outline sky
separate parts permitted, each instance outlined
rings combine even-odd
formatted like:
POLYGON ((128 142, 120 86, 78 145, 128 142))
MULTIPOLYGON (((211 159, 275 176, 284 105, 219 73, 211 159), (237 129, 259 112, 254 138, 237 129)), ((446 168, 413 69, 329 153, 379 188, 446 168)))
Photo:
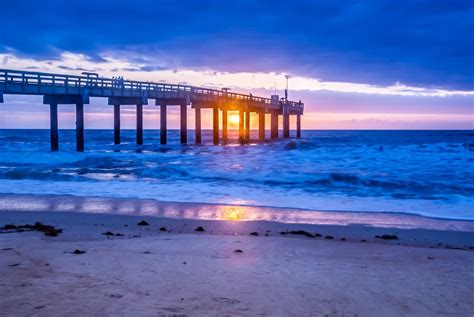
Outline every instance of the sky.
MULTIPOLYGON (((33 1, 16 0, 3 3, 0 13, 0 68, 74 74, 87 70, 108 77, 119 75, 129 79, 196 85, 214 88, 231 87, 232 91, 268 96, 276 92, 281 96, 285 87, 285 75, 289 75, 289 98, 305 102, 305 113, 302 123, 304 129, 474 129, 474 1, 455 0, 435 1, 416 0, 408 1, 383 0, 305 1, 210 1, 206 0, 158 1, 106 1, 63 1, 55 0, 33 1)), ((5 104, 0 104, 0 128, 49 128, 48 106, 42 105, 42 97, 5 95, 5 104)), ((86 128, 113 128, 113 112, 106 100, 93 98, 86 109, 86 128)), ((74 128, 73 106, 60 106, 60 128, 74 128)), ((154 105, 145 109, 145 128, 159 128, 159 111, 154 105)), ((123 111, 123 127, 134 128, 134 110, 129 108, 123 111)), ((177 110, 171 110, 168 125, 172 129, 179 126, 177 110)), ((204 112, 203 127, 211 128, 210 113, 204 112)), ((190 112, 188 126, 193 127, 193 116, 190 112)))

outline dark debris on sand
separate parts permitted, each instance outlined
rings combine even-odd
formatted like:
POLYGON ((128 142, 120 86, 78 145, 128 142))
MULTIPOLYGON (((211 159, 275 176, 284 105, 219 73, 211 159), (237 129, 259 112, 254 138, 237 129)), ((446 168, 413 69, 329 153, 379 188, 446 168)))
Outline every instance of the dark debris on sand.
POLYGON ((102 234, 102 235, 109 236, 115 236, 120 237, 124 236, 123 234, 119 233, 114 233, 110 231, 108 231, 103 233, 102 234))
POLYGON ((321 237, 321 234, 318 233, 312 234, 311 233, 304 230, 296 230, 288 231, 289 230, 280 232, 281 235, 289 235, 287 234, 296 235, 300 235, 305 236, 309 238, 321 237))
POLYGON ((386 240, 397 240, 399 239, 397 235, 383 234, 385 235, 376 235, 375 238, 386 240))
POLYGON ((87 252, 84 250, 76 249, 72 252, 70 253, 78 255, 83 254, 87 252))
POLYGON ((149 224, 147 221, 143 220, 142 220, 136 224, 139 226, 148 226, 149 224))
POLYGON ((232 252, 236 253, 242 253, 244 252, 240 249, 237 249, 232 252))
POLYGON ((258 236, 259 235, 258 232, 252 232, 248 235, 254 236, 258 236))
POLYGON ((301 235, 311 238, 315 237, 314 236, 314 235, 306 231, 302 230, 292 230, 294 231, 290 231, 289 234, 296 235, 301 235))
POLYGON ((169 230, 165 227, 160 227, 159 231, 165 232, 169 230))
POLYGON ((29 224, 21 225, 8 224, 0 228, 0 231, 3 233, 19 232, 32 231, 36 231, 43 232, 45 236, 55 237, 62 233, 62 229, 58 229, 51 225, 45 225, 39 222, 37 222, 33 225, 29 224))
POLYGON ((206 230, 201 226, 198 227, 194 230, 197 232, 203 232, 206 230))

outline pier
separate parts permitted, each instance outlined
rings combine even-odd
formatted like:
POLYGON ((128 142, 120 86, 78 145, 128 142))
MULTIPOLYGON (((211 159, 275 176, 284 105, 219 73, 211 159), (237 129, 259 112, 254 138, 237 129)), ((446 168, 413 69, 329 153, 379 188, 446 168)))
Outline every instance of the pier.
POLYGON ((187 117, 188 107, 195 110, 195 144, 201 144, 201 109, 212 109, 213 117, 213 145, 224 144, 228 142, 228 111, 239 111, 239 139, 241 143, 250 143, 250 114, 255 112, 258 116, 258 140, 265 140, 265 115, 270 113, 271 123, 270 136, 273 140, 279 137, 278 116, 282 116, 283 138, 290 138, 290 116, 296 116, 296 137, 301 137, 301 118, 305 106, 301 101, 296 102, 274 95, 269 98, 230 92, 226 89, 219 90, 183 85, 137 81, 100 77, 96 74, 90 73, 81 76, 0 69, 0 104, 4 101, 3 95, 8 94, 31 95, 43 95, 43 104, 50 106, 50 122, 51 150, 55 151, 59 149, 58 119, 58 105, 67 104, 72 104, 76 106, 76 151, 84 151, 84 105, 89 104, 90 97, 99 97, 108 98, 108 105, 113 106, 114 120, 114 144, 120 144, 120 116, 121 106, 136 106, 136 144, 143 145, 143 106, 158 106, 160 113, 160 144, 167 144, 167 108, 171 106, 179 106, 180 112, 180 140, 182 144, 187 144, 187 117), (222 131, 219 131, 219 119, 222 119, 222 131))

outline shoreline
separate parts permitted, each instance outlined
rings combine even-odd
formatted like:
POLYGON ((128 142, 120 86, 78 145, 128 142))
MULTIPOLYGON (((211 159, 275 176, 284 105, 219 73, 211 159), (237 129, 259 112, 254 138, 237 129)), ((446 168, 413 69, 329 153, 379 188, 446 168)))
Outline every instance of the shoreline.
POLYGON ((246 236, 253 232, 260 235, 275 236, 283 236, 290 232, 304 231, 317 240, 340 240, 352 242, 369 242, 383 244, 393 244, 429 248, 442 248, 466 250, 474 250, 474 222, 454 220, 450 221, 403 214, 399 215, 364 213, 289 210, 281 208, 270 208, 187 203, 174 203, 145 199, 133 199, 50 195, 8 195, 0 194, 0 225, 12 224, 23 225, 38 222, 54 225, 75 227, 81 224, 99 226, 103 222, 111 224, 117 223, 113 230, 127 231, 122 225, 145 220, 154 226, 156 231, 161 226, 165 226, 173 233, 194 233, 192 229, 201 226, 208 229, 207 233, 215 235, 234 235, 246 236), (384 235, 395 235, 397 239, 387 241, 379 238, 384 235))
POLYGON ((385 211, 377 212, 325 210, 311 210, 300 208, 292 208, 264 206, 185 202, 165 201, 155 199, 93 196, 60 195, 54 194, 20 194, 0 193, 0 211, 41 211, 68 212, 73 211, 87 213, 154 216, 153 217, 188 219, 251 221, 269 221, 273 222, 322 225, 361 225, 366 226, 407 229, 427 229, 474 232, 474 220, 466 219, 454 219, 431 217, 413 213, 389 212, 385 211))

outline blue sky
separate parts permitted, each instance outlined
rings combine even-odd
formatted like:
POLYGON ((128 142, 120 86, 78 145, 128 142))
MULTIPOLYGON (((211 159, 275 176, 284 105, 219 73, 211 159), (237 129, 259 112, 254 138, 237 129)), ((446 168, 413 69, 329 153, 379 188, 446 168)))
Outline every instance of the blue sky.
MULTIPOLYGON (((105 75, 119 74, 132 79, 190 83, 211 86, 231 86, 234 90, 270 95, 275 85, 280 93, 284 86, 283 74, 290 74, 291 99, 303 99, 308 117, 303 122, 304 128, 472 128, 474 77, 474 5, 472 1, 387 1, 115 1, 18 1, 3 2, 0 17, 3 26, 0 32, 0 67, 72 73, 79 73, 84 69, 97 71, 105 75)), ((21 121, 26 127, 38 125, 38 119, 47 114, 47 109, 37 110, 39 101, 34 98, 7 96, 0 110, 8 116, 23 116, 21 121), (28 115, 32 110, 36 116, 28 115)), ((108 109, 105 101, 98 100, 90 108, 89 117, 100 112, 103 122, 95 117, 93 127, 109 127, 108 109)), ((0 128, 8 125, 7 119, 0 119, 0 128)))

